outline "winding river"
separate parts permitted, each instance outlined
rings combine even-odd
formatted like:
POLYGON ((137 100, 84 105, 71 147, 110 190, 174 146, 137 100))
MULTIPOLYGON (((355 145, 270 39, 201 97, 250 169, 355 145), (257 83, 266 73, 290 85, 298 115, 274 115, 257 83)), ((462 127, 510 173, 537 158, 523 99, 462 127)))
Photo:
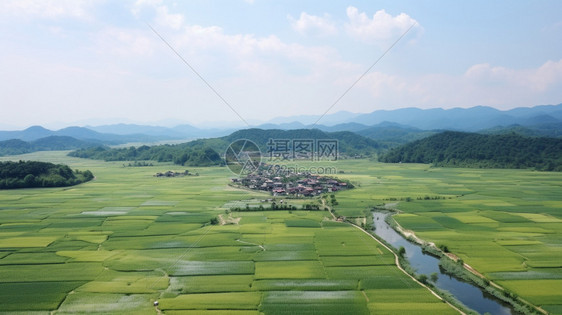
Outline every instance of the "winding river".
POLYGON ((448 275, 442 272, 439 267, 439 259, 433 256, 423 253, 420 246, 409 241, 404 238, 385 222, 385 217, 391 214, 385 212, 373 212, 375 229, 374 233, 397 249, 403 246, 406 251, 406 257, 410 264, 416 271, 417 274, 424 274, 428 276, 434 273, 438 273, 438 280, 434 283, 436 287, 449 292, 465 305, 481 314, 485 313, 496 314, 517 314, 509 305, 497 299, 476 286, 448 275))

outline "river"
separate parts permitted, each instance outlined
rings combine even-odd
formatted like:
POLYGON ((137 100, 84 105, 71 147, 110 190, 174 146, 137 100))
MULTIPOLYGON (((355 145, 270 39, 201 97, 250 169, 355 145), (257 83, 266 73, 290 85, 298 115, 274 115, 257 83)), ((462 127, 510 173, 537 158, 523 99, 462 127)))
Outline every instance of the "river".
POLYGON ((431 255, 423 253, 420 246, 409 241, 404 238, 385 222, 385 218, 390 214, 387 212, 373 212, 375 229, 374 233, 397 249, 401 246, 405 248, 406 252, 406 258, 417 274, 425 274, 429 277, 432 273, 438 273, 438 278, 434 285, 439 288, 449 292, 465 305, 481 314, 486 313, 503 315, 513 314, 517 314, 509 305, 485 292, 477 286, 468 283, 446 274, 441 271, 439 267, 439 259, 431 255))

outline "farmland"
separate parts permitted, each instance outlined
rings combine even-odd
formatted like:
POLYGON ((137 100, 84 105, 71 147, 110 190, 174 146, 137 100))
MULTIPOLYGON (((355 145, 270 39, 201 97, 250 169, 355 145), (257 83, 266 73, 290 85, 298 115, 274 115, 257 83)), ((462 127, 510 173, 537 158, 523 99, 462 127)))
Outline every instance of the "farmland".
MULTIPOLYGON (((396 268, 393 255, 367 235, 347 224, 331 221, 331 215, 323 211, 256 211, 227 213, 233 203, 252 204, 271 195, 255 191, 235 189, 227 185, 232 174, 224 167, 187 168, 198 176, 158 178, 152 174, 172 169, 182 171, 177 165, 158 163, 145 167, 124 167, 120 162, 106 162, 66 157, 63 152, 40 152, 11 158, 40 160, 67 164, 74 168, 91 170, 96 176, 95 181, 68 188, 50 188, 0 191, 0 303, 5 311, 57 311, 62 314, 86 312, 119 313, 127 312, 156 314, 152 301, 159 300, 159 310, 165 313, 221 314, 392 313, 456 313, 452 309, 396 268), (220 214, 229 225, 209 225, 210 220, 220 214)), ((362 217, 374 206, 392 204, 403 212, 395 217, 399 224, 425 240, 446 245, 448 249, 491 280, 525 299, 554 313, 562 312, 560 303, 562 288, 562 213, 562 174, 515 170, 445 169, 419 165, 382 164, 364 160, 328 162, 343 172, 337 176, 354 182, 355 189, 337 193, 337 214, 349 217, 362 217)))
POLYGON ((405 165, 401 164, 387 165, 373 164, 365 170, 363 162, 349 161, 346 168, 347 178, 361 186, 358 190, 341 192, 338 196, 338 213, 348 215, 359 215, 358 210, 378 204, 390 204, 403 212, 393 217, 402 227, 413 232, 423 240, 446 246, 450 251, 490 280, 522 298, 552 313, 562 313, 562 246, 562 174, 521 170, 495 170, 448 168, 435 168, 421 164, 405 165))
POLYGON ((5 311, 56 311, 61 314, 90 312, 155 314, 158 310, 151 304, 158 299, 158 309, 167 314, 183 313, 210 314, 303 314, 320 312, 324 314, 385 312, 412 313, 416 310, 455 314, 452 309, 395 267, 393 254, 367 235, 347 224, 330 221, 331 215, 324 211, 258 211, 225 213, 233 202, 243 202, 266 198, 270 194, 236 189, 227 185, 231 175, 225 167, 188 169, 201 175, 160 179, 152 174, 175 167, 170 163, 145 167, 123 167, 122 163, 95 161, 66 157, 60 152, 42 152, 16 158, 65 162, 73 168, 89 168, 97 176, 94 181, 74 187, 0 191, 0 303, 5 311), (210 220, 219 214, 233 224, 209 225, 210 220), (395 302, 408 300, 407 304, 395 302))

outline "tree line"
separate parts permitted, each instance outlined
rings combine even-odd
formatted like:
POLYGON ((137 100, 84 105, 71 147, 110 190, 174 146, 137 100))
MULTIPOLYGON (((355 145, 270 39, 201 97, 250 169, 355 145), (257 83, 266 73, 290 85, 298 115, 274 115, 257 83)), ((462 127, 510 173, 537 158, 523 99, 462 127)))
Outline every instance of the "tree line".
POLYGON ((380 161, 390 163, 430 163, 437 166, 456 167, 501 168, 531 168, 544 171, 562 171, 562 139, 541 137, 525 137, 517 134, 489 135, 448 131, 395 148, 380 156, 380 161))
POLYGON ((219 154, 214 150, 208 147, 193 147, 187 144, 180 144, 178 145, 166 145, 148 146, 144 145, 139 147, 119 148, 111 148, 103 146, 98 146, 84 149, 80 149, 69 153, 68 155, 73 157, 86 158, 98 160, 113 161, 144 161, 149 160, 161 162, 172 162, 179 165, 198 166, 208 166, 221 165, 223 162, 219 154))
POLYGON ((93 179, 94 175, 88 170, 85 171, 73 170, 67 165, 44 162, 32 161, 25 161, 13 162, 9 161, 7 162, 0 162, 0 189, 28 188, 43 187, 59 187, 76 185, 93 179))

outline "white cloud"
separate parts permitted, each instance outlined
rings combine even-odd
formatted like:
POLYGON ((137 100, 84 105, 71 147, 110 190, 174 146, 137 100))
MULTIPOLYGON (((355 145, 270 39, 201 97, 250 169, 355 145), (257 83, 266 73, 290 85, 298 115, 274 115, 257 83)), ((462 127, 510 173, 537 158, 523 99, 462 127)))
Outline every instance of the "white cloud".
POLYGON ((478 105, 484 105, 507 109, 519 106, 527 106, 540 104, 557 103, 562 99, 562 60, 558 61, 548 61, 536 68, 526 69, 514 69, 486 64, 477 64, 470 67, 463 73, 458 75, 447 75, 438 73, 415 76, 400 76, 374 72, 367 75, 357 86, 360 90, 367 91, 372 103, 380 105, 382 109, 391 106, 415 106, 427 108, 440 107, 448 108, 455 107, 466 107, 478 105))
POLYGON ((347 8, 347 14, 349 21, 346 25, 347 32, 350 36, 367 43, 373 43, 387 40, 397 38, 413 25, 418 22, 405 13, 400 13, 399 15, 393 16, 384 10, 380 10, 375 13, 372 18, 369 18, 366 13, 362 12, 360 13, 358 9, 352 6, 347 8))
POLYGON ((291 23, 292 28, 296 31, 301 34, 314 34, 322 36, 332 35, 338 32, 337 28, 335 24, 331 19, 330 15, 326 14, 322 17, 320 16, 310 15, 302 11, 298 20, 289 15, 288 18, 291 23))
POLYGON ((153 39, 146 36, 145 32, 137 31, 139 30, 116 28, 107 28, 98 32, 95 36, 95 49, 100 54, 114 54, 126 57, 134 55, 147 56, 151 55, 154 49, 152 44, 153 39))
MULTIPOLYGON (((51 112, 68 112, 66 119, 112 116, 148 121, 173 117, 194 121, 215 120, 237 120, 230 110, 174 54, 144 23, 111 25, 107 20, 99 20, 109 24, 95 23, 77 40, 59 41, 68 45, 56 50, 29 49, 38 41, 32 36, 20 50, 19 41, 7 41, 0 53, 0 67, 5 73, 0 79, 0 95, 3 104, 12 110, 6 121, 27 119, 20 111, 33 112, 33 121, 48 120, 51 112)), ((349 47, 324 46, 293 42, 281 36, 234 32, 216 25, 197 25, 192 23, 174 6, 160 0, 140 0, 129 4, 138 21, 147 21, 246 119, 266 120, 274 116, 323 113, 358 78, 369 65, 356 60, 343 58, 337 48, 349 51, 349 47)), ((456 74, 397 74, 390 70, 368 73, 330 112, 341 110, 369 112, 378 109, 411 106, 430 108, 439 106, 447 108, 486 105, 508 108, 558 102, 562 99, 562 60, 549 61, 530 69, 518 69, 490 64, 475 64, 456 74)), ((334 20, 328 15, 315 16, 302 12, 298 18, 288 17, 295 31, 307 35, 330 35, 344 32, 362 42, 386 44, 400 35, 416 21, 404 13, 394 16, 382 10, 369 17, 352 6, 347 9, 348 20, 334 20)), ((45 12, 27 14, 39 17, 83 16, 88 12, 71 9, 71 3, 61 11, 46 7, 45 12)), ((73 29, 64 25, 48 25, 49 32, 60 34, 73 29)), ((8 11, 15 16, 19 9, 5 9, 12 2, 0 0, 0 17, 8 11)), ((368 50, 370 46, 358 42, 354 48, 368 50)), ((49 4, 67 3, 45 1, 49 4)))
POLYGON ((22 18, 47 18, 52 19, 64 17, 68 17, 82 19, 86 19, 90 17, 89 12, 95 1, 56 0, 4 0, 0 2, 0 15, 22 18))
POLYGON ((184 21, 184 19, 183 15, 179 14, 170 14, 167 6, 158 6, 157 9, 156 22, 161 25, 172 28, 177 30, 180 29, 184 21))
POLYGON ((465 77, 471 81, 482 85, 486 84, 492 86, 494 85, 509 86, 540 92, 546 91, 554 85, 562 81, 562 60, 557 61, 548 61, 536 69, 530 69, 516 70, 498 66, 492 66, 489 64, 478 64, 471 67, 465 72, 465 77))

